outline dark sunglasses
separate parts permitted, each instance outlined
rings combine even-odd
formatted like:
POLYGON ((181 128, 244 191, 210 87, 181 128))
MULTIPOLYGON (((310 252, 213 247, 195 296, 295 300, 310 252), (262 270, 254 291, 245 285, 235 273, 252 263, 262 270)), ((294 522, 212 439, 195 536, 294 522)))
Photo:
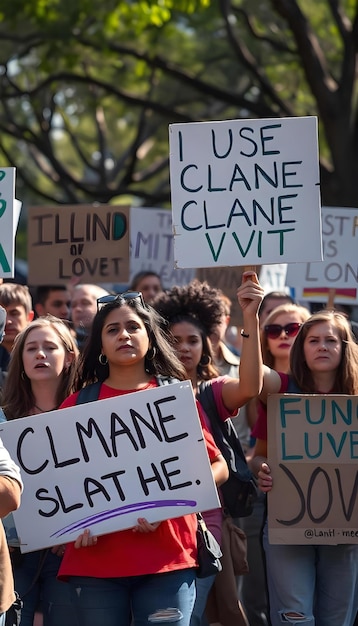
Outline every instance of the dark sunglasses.
POLYGON ((108 295, 103 296, 97 300, 97 311, 99 311, 105 306, 110 303, 123 301, 138 300, 143 308, 146 308, 144 300, 141 292, 133 292, 129 291, 113 295, 108 294, 108 295))
POLYGON ((297 335, 300 328, 303 324, 295 322, 296 323, 290 323, 284 326, 277 324, 270 324, 264 327, 265 332, 267 337, 271 339, 275 339, 279 338, 283 330, 287 337, 294 337, 297 335))

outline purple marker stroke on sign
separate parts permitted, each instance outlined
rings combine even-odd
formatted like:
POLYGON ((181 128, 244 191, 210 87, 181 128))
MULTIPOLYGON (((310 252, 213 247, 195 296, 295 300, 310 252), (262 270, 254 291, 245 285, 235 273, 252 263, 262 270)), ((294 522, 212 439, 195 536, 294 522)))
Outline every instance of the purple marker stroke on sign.
POLYGON ((193 500, 162 500, 158 501, 145 502, 141 502, 123 506, 109 511, 103 511, 94 515, 84 518, 76 522, 62 528, 52 534, 51 537, 60 537, 66 533, 75 532, 84 529, 90 524, 95 525, 103 521, 129 513, 162 507, 170 507, 185 506, 196 507, 197 502, 193 500))

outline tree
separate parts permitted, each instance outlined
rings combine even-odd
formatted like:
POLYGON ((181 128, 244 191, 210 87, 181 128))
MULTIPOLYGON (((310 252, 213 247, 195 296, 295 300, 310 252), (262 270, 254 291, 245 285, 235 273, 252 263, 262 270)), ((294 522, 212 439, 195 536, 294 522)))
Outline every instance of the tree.
POLYGON ((26 190, 46 202, 106 202, 129 195, 142 204, 167 205, 170 195, 168 168, 168 124, 176 122, 253 117, 261 118, 306 115, 319 115, 322 195, 324 204, 358 206, 358 193, 355 182, 358 166, 356 82, 357 6, 350 0, 300 0, 164 0, 160 3, 149 0, 121 2, 110 0, 2 0, 0 23, 0 152, 4 161, 18 168, 18 178, 26 190))

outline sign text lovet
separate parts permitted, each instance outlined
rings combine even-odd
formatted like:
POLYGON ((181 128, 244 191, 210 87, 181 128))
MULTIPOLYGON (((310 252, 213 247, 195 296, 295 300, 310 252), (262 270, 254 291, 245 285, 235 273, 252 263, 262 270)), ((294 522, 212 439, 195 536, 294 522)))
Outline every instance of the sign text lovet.
POLYGON ((170 126, 170 172, 173 218, 175 263, 179 267, 239 266, 251 264, 294 262, 305 260, 317 261, 322 259, 317 128, 317 119, 313 117, 246 120, 176 124, 170 126))

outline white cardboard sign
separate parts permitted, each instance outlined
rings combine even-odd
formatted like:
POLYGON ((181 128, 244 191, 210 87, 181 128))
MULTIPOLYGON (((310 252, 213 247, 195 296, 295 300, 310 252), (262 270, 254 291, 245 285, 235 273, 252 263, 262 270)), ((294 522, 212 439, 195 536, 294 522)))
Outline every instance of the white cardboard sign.
POLYGON ((15 200, 15 168, 0 168, 0 277, 5 278, 14 278, 15 256, 15 236, 19 215, 19 211, 14 208, 15 200))
POLYGON ((170 154, 170 172, 174 238, 174 252, 176 267, 238 266, 267 263, 287 263, 301 261, 317 261, 322 259, 317 124, 316 117, 240 120, 177 124, 169 125, 170 154))
POLYGON ((154 271, 159 275, 164 289, 169 289, 174 285, 184 285, 190 282, 195 276, 195 270, 187 269, 179 269, 174 267, 174 242, 172 224, 172 215, 170 210, 146 207, 131 207, 130 214, 130 281, 139 271, 154 271))
POLYGON ((295 288, 296 296, 299 300, 307 300, 319 302, 327 300, 329 288, 335 290, 334 301, 342 303, 358 303, 358 208, 330 207, 322 207, 322 228, 324 260, 317 263, 306 262, 288 266, 286 283, 295 288))
POLYGON ((186 381, 144 391, 24 418, 1 424, 0 433, 6 447, 21 469, 24 487, 20 509, 13 514, 23 553, 75 540, 86 527, 98 535, 132 527, 142 515, 152 522, 210 509, 220 506, 212 474, 190 381, 186 381))

